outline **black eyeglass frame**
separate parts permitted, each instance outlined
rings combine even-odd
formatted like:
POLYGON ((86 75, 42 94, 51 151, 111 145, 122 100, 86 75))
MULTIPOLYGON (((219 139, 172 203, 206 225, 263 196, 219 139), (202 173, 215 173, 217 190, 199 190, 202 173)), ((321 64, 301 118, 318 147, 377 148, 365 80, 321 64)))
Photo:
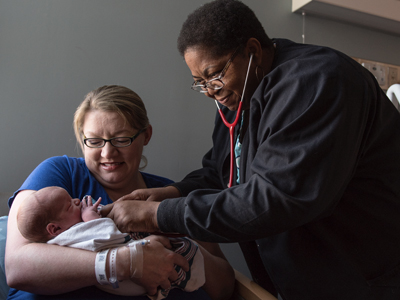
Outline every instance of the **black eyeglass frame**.
POLYGON ((146 128, 142 128, 144 129, 139 130, 136 134, 130 137, 115 137, 110 139, 96 138, 87 138, 85 137, 87 136, 83 135, 84 139, 83 140, 84 145, 85 145, 90 148, 102 148, 107 144, 105 143, 110 142, 111 145, 118 148, 122 148, 130 146, 133 142, 140 134, 146 130, 146 128), (113 141, 117 139, 122 139, 120 138, 125 138, 130 140, 130 143, 126 145, 120 146, 115 145, 114 146, 113 141), (103 144, 100 146, 92 147, 94 146, 89 146, 87 143, 88 140, 92 140, 103 141, 103 144))
POLYGON ((222 81, 223 75, 224 77, 229 67, 238 53, 238 51, 240 48, 240 46, 235 49, 235 50, 231 57, 228 61, 223 69, 220 74, 216 77, 208 81, 204 84, 196 84, 197 81, 194 81, 191 86, 191 89, 198 92, 203 93, 207 93, 209 88, 210 89, 215 90, 219 90, 223 88, 226 84, 222 81), (222 84, 221 86, 213 87, 209 84, 216 80, 222 84))

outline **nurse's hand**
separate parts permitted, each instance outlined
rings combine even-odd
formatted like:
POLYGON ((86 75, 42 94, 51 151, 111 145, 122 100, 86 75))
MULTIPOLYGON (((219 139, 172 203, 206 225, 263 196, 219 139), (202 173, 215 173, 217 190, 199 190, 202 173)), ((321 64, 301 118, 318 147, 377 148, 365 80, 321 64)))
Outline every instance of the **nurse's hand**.
POLYGON ((120 231, 125 233, 134 232, 154 232, 159 231, 157 220, 157 210, 160 203, 158 202, 147 201, 127 200, 123 201, 119 200, 102 208, 100 212, 103 217, 107 217, 112 219, 120 231))
POLYGON ((116 201, 131 200, 142 200, 160 202, 165 199, 170 198, 176 198, 181 197, 180 193, 178 189, 172 186, 166 186, 168 187, 156 188, 142 189, 138 189, 129 194, 125 195, 116 201))

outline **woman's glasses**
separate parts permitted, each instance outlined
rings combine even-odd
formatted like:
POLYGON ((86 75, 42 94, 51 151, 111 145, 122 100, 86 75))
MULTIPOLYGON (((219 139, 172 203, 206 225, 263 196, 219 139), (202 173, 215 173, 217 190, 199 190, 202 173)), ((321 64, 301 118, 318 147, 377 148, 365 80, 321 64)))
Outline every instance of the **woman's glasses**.
POLYGON ((118 148, 127 147, 131 145, 132 143, 145 129, 142 129, 134 135, 130 137, 115 137, 110 139, 94 138, 88 138, 84 137, 83 141, 86 146, 90 148, 101 148, 105 146, 106 142, 110 142, 111 145, 118 148))

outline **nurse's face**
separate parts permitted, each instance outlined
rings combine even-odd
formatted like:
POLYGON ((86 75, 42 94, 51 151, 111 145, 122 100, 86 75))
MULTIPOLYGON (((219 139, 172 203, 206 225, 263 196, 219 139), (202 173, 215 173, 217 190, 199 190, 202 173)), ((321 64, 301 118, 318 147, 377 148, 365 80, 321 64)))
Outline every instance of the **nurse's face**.
MULTIPOLYGON (((225 85, 222 89, 218 90, 207 89, 206 96, 216 100, 222 105, 233 111, 237 110, 241 99, 246 75, 249 62, 249 57, 239 51, 232 59, 233 52, 216 58, 206 47, 194 47, 192 48, 188 48, 184 56, 185 61, 191 71, 194 81, 201 81, 206 82, 219 76, 229 60, 231 59, 231 62, 222 79, 225 85)), ((252 74, 253 73, 250 69, 249 77, 245 93, 245 99, 252 95, 257 85, 252 85, 251 82, 253 81, 252 74)))
MULTIPOLYGON (((105 189, 110 189, 115 191, 134 190, 135 183, 139 182, 139 166, 141 161, 143 146, 147 144, 151 137, 151 125, 145 131, 137 136, 129 146, 120 148, 113 146, 110 142, 106 142, 102 148, 90 148, 84 144, 84 156, 86 165, 90 171, 105 189)), ((141 128, 132 128, 117 112, 106 112, 98 110, 94 110, 87 113, 84 120, 83 129, 83 133, 86 138, 97 138, 108 139, 118 137, 130 137, 138 133, 141 128)))

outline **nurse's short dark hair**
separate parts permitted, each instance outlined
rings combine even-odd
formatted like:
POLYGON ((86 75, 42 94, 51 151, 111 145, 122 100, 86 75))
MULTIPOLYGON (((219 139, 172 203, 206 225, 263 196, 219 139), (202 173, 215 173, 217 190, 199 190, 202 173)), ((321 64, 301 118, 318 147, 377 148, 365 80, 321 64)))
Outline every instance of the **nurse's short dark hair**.
POLYGON ((256 38, 260 43, 263 48, 272 47, 272 42, 254 13, 248 6, 237 0, 216 0, 203 5, 190 14, 183 24, 178 40, 177 44, 179 52, 183 57, 188 48, 195 48, 199 46, 208 48, 214 55, 219 56, 223 55, 246 43, 251 38, 256 38))

